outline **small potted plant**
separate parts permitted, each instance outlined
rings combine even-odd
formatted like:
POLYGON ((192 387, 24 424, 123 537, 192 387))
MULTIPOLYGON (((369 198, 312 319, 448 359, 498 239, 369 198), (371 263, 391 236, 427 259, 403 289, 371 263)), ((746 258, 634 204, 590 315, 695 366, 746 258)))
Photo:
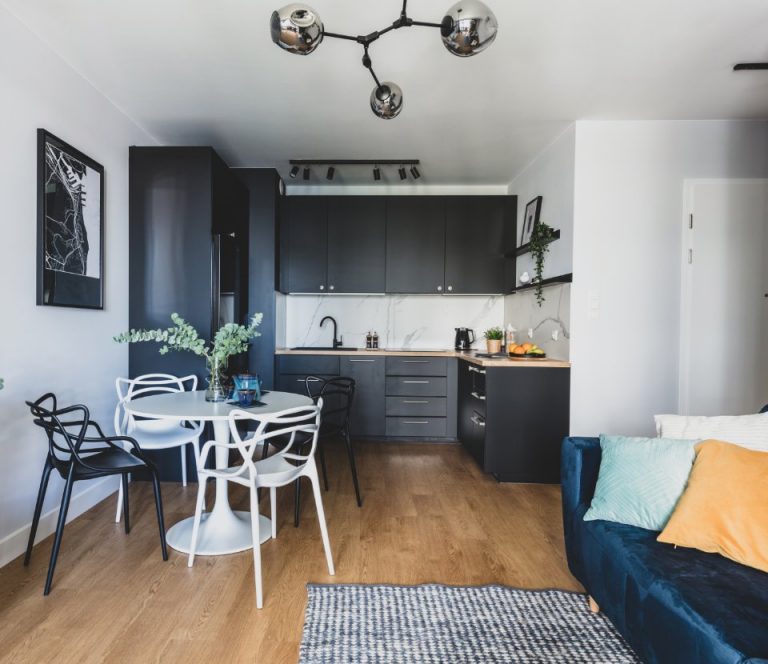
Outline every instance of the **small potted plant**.
POLYGON ((225 401, 229 396, 228 391, 224 388, 222 378, 230 357, 245 352, 248 348, 250 340, 261 335, 257 330, 263 316, 259 313, 252 316, 247 326, 231 323, 225 325, 218 330, 212 343, 207 344, 194 327, 181 318, 176 312, 170 315, 174 326, 166 329, 144 330, 131 330, 113 338, 117 343, 132 343, 153 341, 162 344, 159 351, 162 356, 171 350, 191 352, 205 359, 209 376, 206 401, 225 401))
POLYGON ((487 348, 487 352, 490 354, 496 354, 501 352, 501 346, 504 333, 502 327, 493 327, 485 331, 484 336, 486 340, 487 348))

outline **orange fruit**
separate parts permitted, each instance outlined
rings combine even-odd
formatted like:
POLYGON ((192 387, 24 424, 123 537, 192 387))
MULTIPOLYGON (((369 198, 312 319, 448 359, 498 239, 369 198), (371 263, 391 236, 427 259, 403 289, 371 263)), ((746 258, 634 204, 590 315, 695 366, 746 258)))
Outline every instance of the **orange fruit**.
POLYGON ((517 346, 512 352, 513 354, 518 355, 524 355, 526 352, 524 348, 524 346, 517 346))
POLYGON ((525 342, 527 343, 522 344, 522 346, 525 352, 526 352, 530 351, 533 347, 533 344, 531 343, 525 342))

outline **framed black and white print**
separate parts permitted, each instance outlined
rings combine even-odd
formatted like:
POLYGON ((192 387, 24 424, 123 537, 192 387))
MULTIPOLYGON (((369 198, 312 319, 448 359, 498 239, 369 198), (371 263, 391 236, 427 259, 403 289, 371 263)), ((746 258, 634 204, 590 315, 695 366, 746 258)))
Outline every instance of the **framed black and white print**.
POLYGON ((38 129, 38 184, 37 279, 37 305, 43 305, 99 309, 104 309, 104 169, 100 164, 43 129, 38 129))
POLYGON ((522 228, 520 244, 521 246, 530 242, 534 227, 539 223, 543 198, 542 196, 537 196, 526 205, 522 228))

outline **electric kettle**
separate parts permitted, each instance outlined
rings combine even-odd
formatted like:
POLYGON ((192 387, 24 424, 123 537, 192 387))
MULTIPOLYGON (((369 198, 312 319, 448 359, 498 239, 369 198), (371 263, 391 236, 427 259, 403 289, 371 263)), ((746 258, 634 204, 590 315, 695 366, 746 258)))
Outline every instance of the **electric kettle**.
POLYGON ((460 351, 466 351, 470 350, 472 344, 475 340, 475 335, 473 330, 468 328, 455 328, 455 350, 460 351))

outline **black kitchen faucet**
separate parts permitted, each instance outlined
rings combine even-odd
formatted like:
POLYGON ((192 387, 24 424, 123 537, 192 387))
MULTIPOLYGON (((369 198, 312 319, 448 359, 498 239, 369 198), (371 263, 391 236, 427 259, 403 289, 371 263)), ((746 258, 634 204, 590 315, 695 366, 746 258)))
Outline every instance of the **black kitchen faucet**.
POLYGON ((333 324, 333 340, 332 344, 334 349, 341 347, 343 344, 342 338, 337 338, 337 331, 338 327, 337 322, 332 316, 326 316, 320 321, 320 325, 322 328, 326 320, 330 320, 333 324))

